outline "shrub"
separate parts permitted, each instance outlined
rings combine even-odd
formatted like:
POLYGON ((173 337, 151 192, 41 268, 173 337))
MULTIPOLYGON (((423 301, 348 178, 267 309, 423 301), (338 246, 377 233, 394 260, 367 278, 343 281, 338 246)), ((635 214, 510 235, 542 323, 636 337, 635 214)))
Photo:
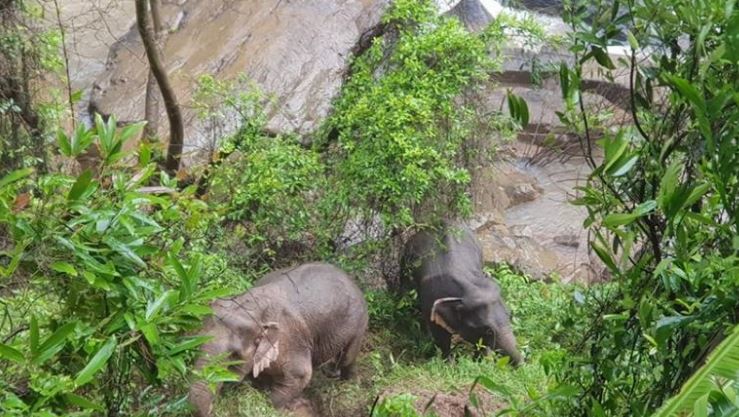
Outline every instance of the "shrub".
POLYGON ((456 20, 439 17, 431 1, 397 1, 382 19, 389 29, 383 37, 377 38, 370 48, 353 62, 349 79, 335 105, 333 114, 322 129, 321 144, 330 146, 328 161, 331 172, 331 209, 346 211, 352 206, 358 209, 348 216, 378 216, 388 229, 412 224, 420 208, 424 206, 427 212, 451 216, 469 211, 469 202, 465 194, 469 176, 462 163, 463 145, 470 131, 469 108, 454 102, 472 83, 482 81, 496 65, 488 54, 488 45, 502 41, 502 31, 494 28, 479 36, 470 33, 456 20))
MULTIPOLYGON (((143 383, 162 386, 187 376, 190 351, 204 342, 203 338, 186 336, 209 311, 208 302, 226 291, 212 289, 206 284, 200 255, 186 253, 182 239, 174 239, 163 226, 168 219, 182 220, 172 214, 182 196, 174 197, 141 193, 140 186, 150 180, 156 168, 147 161, 131 169, 118 163, 125 157, 121 147, 141 126, 130 126, 118 132, 114 118, 105 124, 99 117, 93 130, 78 129, 71 137, 59 134, 60 151, 67 157, 76 157, 92 144, 99 149, 102 161, 97 177, 89 169, 76 177, 60 174, 45 175, 32 179, 32 170, 16 171, 0 179, 0 228, 3 238, 3 265, 0 269, 0 304, 6 306, 0 328, 0 401, 5 415, 89 415, 104 412, 108 415, 127 415, 135 405, 137 388, 143 383)), ((162 402, 177 403, 176 399, 159 398, 162 402)))
POLYGON ((250 257, 272 259, 278 251, 292 243, 310 246, 316 239, 318 230, 316 209, 317 201, 323 193, 323 167, 315 153, 302 147, 291 138, 285 137, 238 137, 238 150, 232 154, 228 163, 221 166, 212 182, 210 194, 211 201, 220 207, 227 222, 239 228, 238 234, 250 251, 242 255, 250 257))
POLYGON ((574 68, 561 67, 561 83, 569 111, 561 115, 563 121, 580 133, 584 150, 600 146, 604 159, 597 160, 595 150, 587 154, 594 170, 578 201, 590 212, 586 224, 593 231, 592 247, 612 273, 614 283, 608 290, 596 289, 585 298, 590 323, 577 329, 583 340, 572 346, 566 366, 558 373, 561 382, 582 388, 562 415, 648 416, 698 369, 708 353, 739 319, 739 259, 737 255, 739 160, 737 144, 737 68, 736 31, 739 15, 732 1, 650 1, 642 2, 574 2, 568 16, 575 31, 571 49, 577 56, 574 68), (630 89, 626 102, 634 125, 610 129, 599 125, 593 115, 584 110, 581 78, 585 64, 599 65, 608 75, 617 66, 605 50, 623 34, 628 41, 629 55, 620 63, 628 69, 630 89), (582 17, 587 12, 595 16, 589 26, 582 17), (593 135, 600 130, 604 136, 595 144, 593 135))

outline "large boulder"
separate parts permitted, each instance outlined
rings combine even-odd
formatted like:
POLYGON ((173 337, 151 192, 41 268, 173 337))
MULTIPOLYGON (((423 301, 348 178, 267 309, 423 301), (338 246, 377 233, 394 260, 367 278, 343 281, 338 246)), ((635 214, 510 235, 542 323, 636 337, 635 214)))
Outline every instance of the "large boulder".
POLYGON ((480 0, 461 0, 452 8, 446 12, 446 16, 454 16, 458 18, 468 30, 475 32, 484 30, 492 21, 493 17, 487 9, 480 2, 480 0))
MULTIPOLYGON (((190 106, 197 77, 209 73, 222 80, 234 78, 244 73, 274 100, 268 111, 268 130, 276 132, 294 132, 305 134, 314 130, 329 112, 331 101, 339 91, 354 48, 365 33, 377 25, 389 0, 288 1, 282 0, 247 1, 214 0, 202 1, 191 0, 164 3, 162 12, 168 33, 162 49, 165 64, 172 84, 184 113, 186 137, 185 153, 212 147, 212 134, 198 119, 195 110, 190 106)), ((93 89, 91 100, 92 108, 104 114, 115 114, 119 120, 136 121, 143 119, 145 91, 148 68, 138 31, 134 28, 112 47, 105 71, 98 77, 93 89)), ((168 130, 163 109, 159 133, 165 138, 168 130)), ((237 126, 226 126, 226 134, 237 126)))

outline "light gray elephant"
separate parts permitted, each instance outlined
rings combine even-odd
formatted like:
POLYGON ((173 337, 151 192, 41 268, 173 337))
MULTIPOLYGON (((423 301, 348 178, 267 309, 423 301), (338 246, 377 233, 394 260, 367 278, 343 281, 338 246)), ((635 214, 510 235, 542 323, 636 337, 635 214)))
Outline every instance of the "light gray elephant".
MULTIPOLYGON (((210 358, 223 354, 229 359, 242 361, 233 371, 243 378, 249 376, 258 384, 269 389, 272 402, 278 408, 291 407, 311 380, 313 368, 334 361, 342 378, 350 378, 366 331, 368 322, 367 306, 361 291, 348 275, 332 265, 321 263, 311 263, 270 273, 258 281, 252 289, 242 295, 212 302, 213 314, 207 319, 201 334, 212 336, 211 340, 202 347, 202 354, 196 363, 196 369, 202 369, 210 358)), ((190 388, 190 400, 195 409, 195 416, 211 417, 214 397, 204 381, 197 381, 190 388)))
POLYGON ((422 231, 412 236, 406 244, 401 260, 402 281, 415 283, 423 317, 435 341, 446 358, 450 355, 452 337, 456 335, 473 344, 481 340, 488 350, 494 349, 510 357, 512 364, 516 365, 522 362, 522 356, 517 349, 516 342, 510 323, 510 314, 504 302, 499 285, 483 271, 482 252, 472 231, 462 224, 445 223, 438 233, 422 231))

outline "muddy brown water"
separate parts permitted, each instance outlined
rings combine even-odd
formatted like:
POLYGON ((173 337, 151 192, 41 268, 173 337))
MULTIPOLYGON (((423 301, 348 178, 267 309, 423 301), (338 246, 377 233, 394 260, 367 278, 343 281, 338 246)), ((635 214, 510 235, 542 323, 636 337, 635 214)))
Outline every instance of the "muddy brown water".
POLYGON ((531 165, 524 159, 519 159, 515 164, 521 171, 534 177, 542 191, 537 199, 510 207, 505 212, 505 220, 507 225, 525 236, 535 237, 538 242, 556 253, 561 261, 560 269, 563 276, 574 274, 581 264, 589 262, 587 231, 582 227, 587 215, 586 209, 572 204, 572 200, 577 197, 575 187, 584 185, 591 170, 583 159, 579 158, 568 162, 551 162, 544 165, 531 165))

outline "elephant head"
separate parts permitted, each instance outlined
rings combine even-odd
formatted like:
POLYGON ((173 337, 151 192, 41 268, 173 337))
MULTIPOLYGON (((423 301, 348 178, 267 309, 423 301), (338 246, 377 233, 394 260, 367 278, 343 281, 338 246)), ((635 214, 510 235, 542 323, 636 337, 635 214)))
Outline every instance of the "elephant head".
POLYGON ((448 333, 459 335, 468 342, 475 343, 481 340, 485 346, 510 357, 511 363, 515 366, 519 365, 523 359, 517 349, 516 342, 510 323, 510 314, 502 299, 498 297, 471 296, 466 298, 456 297, 446 297, 435 300, 430 313, 430 321, 445 329, 448 333))
MULTIPOLYGON (((241 378, 250 374, 256 378, 278 358, 280 350, 280 325, 275 322, 262 322, 255 319, 257 316, 245 310, 224 309, 227 313, 219 315, 219 309, 214 309, 215 313, 209 320, 204 329, 203 334, 213 338, 201 348, 202 355, 196 362, 195 369, 200 370, 216 357, 224 356, 226 360, 233 360, 240 361, 239 365, 234 366, 229 369, 241 378)), ((190 388, 190 401, 195 409, 195 415, 199 417, 208 417, 212 416, 212 410, 214 393, 210 390, 205 381, 197 381, 190 388)), ((220 384, 215 390, 220 390, 220 384)))

